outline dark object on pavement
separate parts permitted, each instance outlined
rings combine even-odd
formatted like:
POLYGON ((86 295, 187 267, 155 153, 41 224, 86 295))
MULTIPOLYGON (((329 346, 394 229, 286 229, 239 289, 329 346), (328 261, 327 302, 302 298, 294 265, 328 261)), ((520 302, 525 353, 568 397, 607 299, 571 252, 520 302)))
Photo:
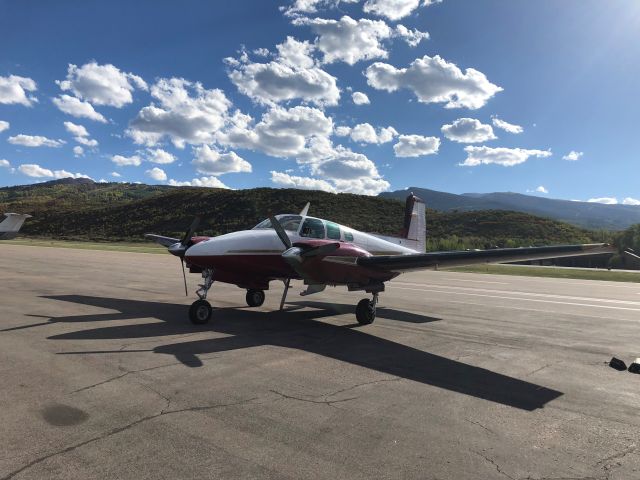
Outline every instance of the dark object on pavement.
POLYGON ((632 363, 631 363, 628 369, 629 372, 632 373, 640 374, 640 358, 638 358, 632 363))
POLYGON ((627 368, 625 362, 613 356, 609 363, 609 366, 619 371, 623 371, 628 369, 627 368))

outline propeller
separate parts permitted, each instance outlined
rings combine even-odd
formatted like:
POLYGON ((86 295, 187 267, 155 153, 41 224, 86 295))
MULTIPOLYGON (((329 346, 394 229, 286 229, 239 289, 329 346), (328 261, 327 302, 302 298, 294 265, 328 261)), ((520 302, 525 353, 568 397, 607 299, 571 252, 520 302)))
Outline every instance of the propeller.
POLYGON ((269 216, 270 221, 278 236, 285 246, 288 249, 292 247, 291 241, 286 233, 285 229, 281 225, 276 217, 272 215, 269 216))
POLYGON ((185 233, 178 243, 171 245, 168 249, 170 253, 180 258, 185 290, 185 295, 188 296, 188 292, 184 262, 184 257, 188 248, 193 245, 192 238, 202 219, 198 216, 196 216, 189 227, 185 232, 185 233))

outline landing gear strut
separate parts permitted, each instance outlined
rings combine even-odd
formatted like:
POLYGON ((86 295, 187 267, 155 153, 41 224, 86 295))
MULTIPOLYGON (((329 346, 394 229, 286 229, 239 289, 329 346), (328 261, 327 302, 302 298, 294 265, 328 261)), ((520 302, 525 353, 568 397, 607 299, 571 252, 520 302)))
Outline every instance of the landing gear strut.
POLYGON ((189 310, 189 317, 192 323, 197 324, 205 324, 209 322, 212 314, 212 307, 206 299, 209 290, 214 283, 213 274, 214 273, 212 269, 206 269, 201 273, 204 280, 203 284, 198 285, 200 288, 196 291, 196 295, 200 298, 192 304, 189 310))
POLYGON ((356 311, 356 319, 360 325, 366 325, 371 324, 375 320, 376 314, 376 308, 378 300, 378 293, 373 293, 373 297, 372 300, 367 299, 363 299, 357 304, 356 311))
POLYGON ((265 294, 263 290, 247 289, 246 299, 247 305, 251 307, 257 307, 261 306, 264 302, 265 298, 265 294))

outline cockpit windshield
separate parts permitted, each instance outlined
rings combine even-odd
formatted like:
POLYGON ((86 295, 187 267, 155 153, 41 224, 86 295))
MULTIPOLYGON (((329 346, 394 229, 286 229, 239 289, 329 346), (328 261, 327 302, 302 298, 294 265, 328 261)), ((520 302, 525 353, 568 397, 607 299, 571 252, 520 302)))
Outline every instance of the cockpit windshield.
MULTIPOLYGON (((293 232, 297 232, 302 218, 300 215, 278 215, 276 217, 285 230, 293 232)), ((257 225, 252 229, 273 229, 270 219, 266 219, 257 225)))

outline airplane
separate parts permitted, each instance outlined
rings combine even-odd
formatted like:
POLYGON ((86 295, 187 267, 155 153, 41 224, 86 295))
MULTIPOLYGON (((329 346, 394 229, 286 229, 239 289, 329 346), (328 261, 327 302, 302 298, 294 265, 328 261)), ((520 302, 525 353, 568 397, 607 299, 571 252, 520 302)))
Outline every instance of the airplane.
POLYGON ((194 236, 199 223, 198 216, 180 239, 148 233, 144 236, 164 246, 181 261, 186 295, 187 291, 185 262, 191 273, 201 273, 203 281, 196 293, 198 299, 189 308, 189 318, 193 324, 206 324, 212 316, 212 308, 206 296, 215 281, 232 284, 246 290, 246 304, 251 307, 262 306, 271 280, 284 281, 284 291, 279 306, 283 308, 292 279, 303 280, 307 289, 300 294, 304 296, 322 292, 327 285, 347 287, 348 291, 364 291, 373 297, 360 300, 356 307, 356 319, 360 325, 371 324, 375 319, 379 293, 384 292, 386 282, 407 271, 474 264, 546 259, 550 258, 615 253, 616 249, 607 243, 453 251, 426 252, 426 223, 424 202, 411 193, 406 199, 403 230, 399 237, 393 237, 361 232, 346 226, 308 215, 309 203, 297 214, 279 214, 265 219, 251 229, 234 232, 214 237, 194 236))
POLYGON ((26 214, 9 213, 5 213, 6 219, 0 223, 0 240, 7 240, 12 239, 16 237, 25 220, 33 216, 26 214))

